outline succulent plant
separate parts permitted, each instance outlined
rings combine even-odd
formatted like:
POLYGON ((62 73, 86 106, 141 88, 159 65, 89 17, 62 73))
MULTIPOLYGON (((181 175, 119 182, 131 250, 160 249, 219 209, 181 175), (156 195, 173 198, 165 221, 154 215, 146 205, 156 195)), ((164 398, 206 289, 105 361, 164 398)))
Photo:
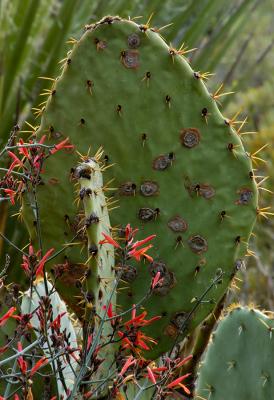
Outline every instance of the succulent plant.
POLYGON ((211 341, 207 349, 200 367, 198 371, 198 378, 196 384, 196 392, 194 399, 226 400, 233 399, 237 399, 242 400, 246 399, 255 400, 272 399, 274 390, 273 385, 274 378, 272 365, 273 365, 274 344, 272 334, 274 327, 273 318, 266 315, 258 310, 251 308, 238 306, 226 315, 219 323, 214 333, 212 334, 211 341))
MULTIPOLYGON (((159 341, 158 346, 147 355, 154 358, 168 350, 178 335, 182 337, 205 318, 213 309, 215 303, 222 297, 235 273, 242 265, 252 227, 257 214, 257 189, 253 176, 250 155, 245 152, 235 120, 224 118, 217 106, 221 88, 211 95, 204 84, 207 74, 193 71, 184 55, 187 51, 183 46, 178 50, 167 45, 156 29, 117 17, 106 17, 97 23, 86 27, 86 31, 80 40, 74 42, 73 48, 63 62, 63 72, 53 83, 47 103, 37 114, 42 114, 41 125, 37 132, 38 138, 47 133, 47 144, 54 145, 68 137, 78 151, 85 155, 90 147, 94 153, 102 146, 104 154, 100 168, 106 182, 113 180, 112 186, 116 187, 107 203, 110 212, 112 200, 118 207, 110 214, 110 223, 121 236, 127 222, 139 229, 143 235, 156 234, 153 263, 136 268, 133 262, 131 266, 136 273, 129 276, 118 292, 117 303, 125 310, 129 304, 138 302, 148 291, 151 279, 159 270, 163 279, 162 286, 154 291, 153 297, 145 305, 150 315, 162 315, 161 319, 146 330, 159 341), (193 306, 208 288, 209 284, 220 271, 225 272, 220 285, 214 287, 193 314, 193 306)), ((82 232, 84 220, 74 202, 73 185, 77 153, 65 154, 60 152, 47 160, 37 196, 40 207, 41 231, 46 247, 60 247, 66 242, 67 250, 56 259, 55 272, 63 265, 62 274, 58 279, 60 292, 69 305, 79 314, 75 297, 79 291, 74 284, 83 277, 86 255, 70 242, 88 243, 82 232)), ((26 197, 24 203, 24 215, 33 243, 37 239, 30 206, 26 197)), ((107 193, 107 184, 103 187, 107 193)))

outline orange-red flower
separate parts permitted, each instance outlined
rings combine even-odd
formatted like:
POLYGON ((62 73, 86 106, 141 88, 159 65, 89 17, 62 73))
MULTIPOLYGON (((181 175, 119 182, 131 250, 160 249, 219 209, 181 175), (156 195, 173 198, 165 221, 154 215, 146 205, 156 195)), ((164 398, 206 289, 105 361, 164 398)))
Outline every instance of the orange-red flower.
POLYGON ((182 381, 186 379, 186 378, 192 374, 188 373, 176 379, 167 385, 167 388, 170 389, 174 388, 178 386, 182 388, 187 394, 191 394, 190 390, 183 384, 182 385, 182 381))
POLYGON ((48 363, 48 360, 45 356, 43 357, 39 360, 36 363, 32 368, 30 372, 30 377, 32 377, 38 369, 39 369, 48 363))
POLYGON ((112 237, 108 235, 103 232, 102 231, 102 235, 104 236, 104 239, 100 241, 99 240, 99 244, 110 244, 117 248, 121 248, 121 247, 112 237))
POLYGON ((0 327, 5 325, 5 324, 10 317, 12 317, 12 316, 16 309, 16 307, 11 307, 0 319, 0 327))
POLYGON ((53 149, 50 150, 50 153, 53 154, 62 149, 65 149, 74 148, 74 145, 70 144, 69 143, 69 138, 66 138, 66 139, 59 143, 55 145, 53 149))
MULTIPOLYGON (((17 359, 17 362, 19 367, 22 374, 25 375, 27 371, 27 363, 23 358, 23 356, 19 356, 17 359)), ((23 349, 22 348, 21 342, 18 342, 17 347, 19 352, 22 352, 23 349)))
POLYGON ((145 257, 149 262, 153 262, 153 258, 147 254, 146 255, 146 251, 152 247, 154 246, 150 244, 144 248, 137 250, 135 248, 129 251, 128 254, 129 256, 134 258, 138 261, 142 260, 141 259, 141 256, 145 257))
POLYGON ((39 275, 43 276, 45 263, 47 262, 49 257, 53 254, 54 250, 54 248, 52 248, 46 252, 46 253, 39 262, 35 261, 40 257, 41 251, 39 250, 35 255, 32 244, 29 247, 29 256, 23 255, 23 262, 21 266, 28 275, 32 275, 31 274, 33 270, 37 278, 39 275))
POLYGON ((136 364, 137 360, 132 357, 134 356, 130 355, 127 359, 122 368, 119 374, 121 376, 123 376, 126 371, 127 371, 129 367, 136 364))
POLYGON ((15 203, 15 201, 16 191, 6 188, 8 189, 4 189, 4 191, 7 195, 9 198, 12 205, 16 204, 15 203))
POLYGON ((135 305, 132 311, 132 318, 128 321, 124 323, 125 326, 128 330, 132 324, 133 327, 141 327, 146 326, 161 318, 161 316, 156 316, 148 320, 145 319, 147 313, 146 311, 142 312, 139 316, 136 316, 136 310, 135 305))

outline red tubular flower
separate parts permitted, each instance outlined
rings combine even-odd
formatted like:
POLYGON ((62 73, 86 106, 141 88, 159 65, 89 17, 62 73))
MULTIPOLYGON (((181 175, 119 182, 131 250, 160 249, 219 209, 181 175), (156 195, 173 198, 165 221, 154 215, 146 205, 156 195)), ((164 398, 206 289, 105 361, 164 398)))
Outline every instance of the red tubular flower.
POLYGON ((130 350, 137 352, 135 353, 140 353, 140 349, 145 350, 150 350, 150 348, 147 344, 146 341, 157 345, 157 341, 145 335, 141 332, 139 331, 131 333, 126 333, 119 331, 117 332, 118 336, 122 339, 122 347, 125 349, 132 349, 130 350))
POLYGON ((134 258, 138 261, 140 261, 141 257, 142 256, 148 259, 150 261, 148 262, 153 262, 153 258, 150 256, 146 254, 146 251, 152 247, 154 246, 150 244, 151 245, 149 245, 142 249, 136 250, 134 247, 134 249, 129 251, 128 254, 129 256, 134 258))
POLYGON ((45 356, 43 357, 39 360, 36 363, 32 368, 30 372, 30 377, 32 377, 36 371, 48 363, 48 360, 45 356))
POLYGON ((140 241, 136 241, 131 247, 132 250, 145 244, 155 238, 157 236, 154 234, 152 235, 151 235, 144 239, 140 241))
POLYGON ((62 149, 74 148, 74 145, 69 144, 68 141, 69 143, 69 138, 66 138, 66 139, 59 143, 54 146, 54 149, 51 149, 50 152, 51 154, 55 154, 58 151, 62 149))
POLYGON ((190 355, 188 356, 182 360, 178 359, 179 360, 177 364, 176 362, 176 368, 178 368, 185 364, 186 363, 193 358, 193 355, 190 355))
POLYGON ((137 228, 133 230, 130 225, 131 224, 127 224, 125 230, 125 238, 127 242, 131 241, 134 237, 138 230, 138 228, 137 228))
POLYGON ((67 313, 65 312, 62 313, 57 315, 57 317, 51 322, 50 327, 52 327, 54 330, 55 331, 59 332, 60 331, 61 323, 61 318, 67 313))
MULTIPOLYGON (((19 154, 21 154, 27 158, 28 159, 30 159, 30 155, 27 147, 19 147, 19 154)), ((22 138, 20 138, 19 141, 18 145, 23 146, 25 144, 22 138)))
MULTIPOLYGON (((107 312, 108 317, 111 318, 115 316, 115 313, 114 315, 113 310, 112 303, 110 303, 108 307, 107 312)), ((107 310, 106 309, 107 308, 105 304, 103 307, 103 310, 107 310)))
POLYGON ((23 167, 24 166, 23 163, 13 152, 9 151, 8 150, 8 154, 13 160, 13 164, 15 161, 15 165, 13 166, 19 166, 23 167))
MULTIPOLYGON (((27 364, 25 360, 24 361, 23 356, 19 356, 17 359, 17 362, 19 367, 22 374, 25 375, 27 371, 27 364)), ((18 342, 17 348, 18 346, 18 350, 20 353, 23 349, 22 348, 21 342, 18 342)))
POLYGON ((12 318, 12 314, 15 312, 16 308, 17 307, 11 307, 0 319, 0 326, 4 326, 7 321, 11 316, 12 318))
POLYGON ((134 307, 132 311, 132 318, 128 321, 124 323, 125 327, 128 329, 130 328, 130 324, 131 325, 135 327, 141 327, 146 326, 161 318, 161 316, 156 316, 148 320, 145 319, 147 313, 146 311, 142 312, 139 316, 136 316, 136 309, 134 304, 134 307))
POLYGON ((104 239, 100 241, 99 240, 99 244, 108 244, 112 245, 117 248, 121 248, 119 244, 110 236, 106 234, 103 231, 102 234, 104 237, 104 239))
POLYGON ((176 379, 167 385, 167 388, 170 389, 171 389, 177 386, 181 387, 187 394, 191 394, 190 390, 183 384, 181 382, 187 378, 187 377, 191 375, 192 374, 188 373, 176 379))
POLYGON ((40 275, 44 276, 43 275, 44 266, 47 261, 47 260, 52 254, 55 251, 54 248, 51 248, 51 249, 47 251, 47 253, 43 256, 38 265, 36 269, 36 277, 38 277, 40 275))
POLYGON ((19 396, 16 394, 14 396, 14 400, 20 400, 19 396))
POLYGON ((87 350, 89 350, 93 340, 93 336, 91 333, 89 336, 88 334, 87 345, 87 350))
POLYGON ((147 366, 148 376, 149 380, 154 384, 156 385, 157 383, 156 378, 153 372, 149 366, 147 366))
POLYGON ((121 376, 125 375, 124 374, 128 369, 131 365, 135 365, 137 361, 136 358, 135 360, 131 354, 126 361, 119 374, 121 376))
POLYGON ((46 135, 43 135, 39 141, 39 144, 43 144, 44 143, 46 139, 46 135))
POLYGON ((157 286, 162 284, 163 280, 163 279, 164 278, 160 279, 161 275, 161 273, 162 272, 158 271, 153 279, 151 284, 151 288, 153 289, 157 286))
POLYGON ((9 198, 12 205, 16 204, 15 203, 15 199, 16 191, 15 191, 11 189, 4 189, 5 194, 6 193, 9 198))

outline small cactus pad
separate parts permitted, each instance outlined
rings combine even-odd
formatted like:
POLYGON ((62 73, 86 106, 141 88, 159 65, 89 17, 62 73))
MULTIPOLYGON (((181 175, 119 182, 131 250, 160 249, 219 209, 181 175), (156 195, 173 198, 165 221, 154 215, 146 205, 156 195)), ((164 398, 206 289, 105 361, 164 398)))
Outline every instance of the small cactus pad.
MULTIPOLYGON (((74 173, 75 177, 79 179, 80 189, 80 195, 83 202, 85 214, 85 221, 84 226, 86 230, 88 238, 88 246, 89 268, 83 281, 83 286, 86 296, 84 318, 86 325, 92 324, 92 319, 97 326, 106 313, 106 307, 110 299, 112 303, 114 312, 116 301, 114 262, 114 249, 112 245, 106 243, 102 244, 98 243, 104 239, 103 233, 110 236, 110 224, 106 201, 103 188, 103 180, 100 166, 95 159, 87 159, 84 163, 80 164, 76 169, 74 173), (95 318, 95 310, 98 317, 95 318)), ((106 372, 106 368, 110 372, 113 367, 113 363, 115 348, 112 344, 103 347, 99 352, 100 359, 104 359, 104 369, 99 368, 95 376, 96 379, 104 379, 106 372)), ((102 329, 101 336, 106 343, 113 331, 113 329, 110 322, 104 322, 102 329)), ((101 385, 100 390, 106 389, 101 385)))
POLYGON ((268 400, 273 399, 274 387, 274 372, 273 368, 274 346, 274 339, 273 335, 274 325, 274 321, 258 310, 238 307, 229 313, 219 324, 216 330, 212 335, 212 338, 198 372, 198 379, 196 383, 196 391, 195 400, 229 400, 233 399, 242 400, 268 400))
MULTIPOLYGON (((135 279, 125 283, 119 292, 117 303, 124 308, 139 301, 149 290, 151 278, 159 269, 164 277, 162 289, 158 288, 145 306, 150 315, 162 315, 161 319, 147 328, 147 332, 160 342, 151 357, 169 349, 180 327, 178 323, 185 320, 195 304, 192 300, 202 295, 220 268, 225 272, 221 286, 214 287, 205 300, 214 299, 202 304, 192 316, 189 328, 196 326, 213 310, 214 302, 222 297, 246 251, 246 244, 256 217, 257 195, 256 185, 250 172, 252 168, 250 158, 244 150, 240 137, 233 127, 233 121, 226 120, 217 108, 216 99, 207 91, 202 74, 193 71, 181 52, 168 46, 155 29, 116 17, 106 17, 98 23, 90 26, 68 55, 61 75, 53 84, 50 97, 42 112, 42 120, 37 137, 48 134, 48 144, 54 145, 67 137, 80 153, 86 154, 90 146, 93 153, 102 145, 104 152, 104 182, 114 179, 112 185, 116 189, 112 194, 115 209, 110 215, 111 225, 124 227, 128 223, 139 228, 140 236, 157 235, 152 253, 154 260, 153 264, 138 265, 135 279)), ((38 188, 42 233, 48 248, 60 246, 71 239, 79 229, 71 179, 71 169, 77 161, 76 153, 66 154, 63 150, 47 160, 42 183, 38 188)), ((84 262, 78 246, 67 248, 66 259, 74 272, 73 266, 84 262)), ((35 233, 30 223, 29 227, 34 241, 35 233)), ((60 264, 64 263, 63 252, 59 259, 60 264)))
MULTIPOLYGON (((66 335, 69 341, 70 348, 77 349, 77 340, 76 333, 68 313, 66 305, 54 289, 51 283, 47 279, 47 287, 50 294, 48 297, 50 303, 52 307, 52 316, 53 320, 59 316, 62 315, 60 319, 60 332, 66 335)), ((23 294, 21 307, 22 313, 26 314, 33 312, 41 306, 41 299, 47 299, 47 293, 44 282, 43 280, 37 280, 34 284, 34 290, 30 289, 23 294)), ((72 390, 78 365, 75 359, 78 356, 77 352, 73 356, 68 354, 69 360, 69 364, 66 360, 58 361, 61 363, 62 373, 66 386, 70 390, 72 390)), ((39 332, 40 328, 40 320, 35 312, 30 321, 34 329, 39 332)), ((58 377, 57 381, 58 389, 59 396, 66 396, 66 392, 63 386, 62 381, 57 373, 58 377)), ((45 356, 50 358, 51 352, 46 341, 42 346, 45 356)), ((49 343, 51 347, 53 343, 52 338, 52 332, 51 328, 48 328, 49 343)), ((53 360, 54 366, 51 364, 53 371, 58 370, 57 362, 53 360)), ((40 338, 40 333, 36 335, 40 338)))

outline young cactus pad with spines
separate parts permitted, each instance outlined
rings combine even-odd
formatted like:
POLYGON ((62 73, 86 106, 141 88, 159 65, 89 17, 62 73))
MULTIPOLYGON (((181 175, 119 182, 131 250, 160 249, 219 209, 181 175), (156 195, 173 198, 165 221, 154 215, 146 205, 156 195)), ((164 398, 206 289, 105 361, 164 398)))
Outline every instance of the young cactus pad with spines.
POLYGON ((233 399, 242 400, 269 400, 273 398, 274 388, 274 374, 273 367, 274 345, 273 337, 274 321, 258 310, 238 307, 228 314, 219 324, 215 332, 213 333, 211 342, 208 347, 199 371, 196 386, 196 391, 195 400, 203 399, 208 400, 229 400, 233 399))
MULTIPOLYGON (((80 195, 83 202, 85 214, 85 226, 88 237, 88 242, 89 264, 90 270, 83 282, 83 287, 87 298, 83 305, 85 307, 84 316, 84 328, 93 323, 98 325, 104 317, 106 313, 105 309, 110 301, 115 309, 116 300, 114 258, 114 249, 112 245, 108 244, 99 244, 104 238, 103 234, 110 236, 110 224, 105 195, 103 189, 103 181, 101 168, 97 161, 100 157, 100 149, 97 157, 88 159, 77 167, 74 174, 79 180, 80 190, 80 195), (95 318, 95 309, 97 316, 95 318)), ((105 345, 99 352, 99 357, 104 360, 104 369, 99 368, 93 379, 103 379, 106 375, 106 369, 110 372, 113 367, 113 363, 115 348, 113 345, 105 345)), ((103 323, 101 337, 107 342, 113 331, 110 321, 103 323)), ((101 385, 99 390, 103 391, 104 387, 101 385)))
MULTIPOLYGON (((47 279, 47 287, 50 294, 48 297, 52 308, 52 318, 53 320, 60 316, 60 334, 65 334, 68 339, 68 342, 71 349, 77 349, 77 339, 74 327, 69 317, 66 305, 55 290, 51 284, 47 279)), ((21 309, 24 314, 30 313, 37 309, 41 306, 41 299, 46 299, 46 294, 45 285, 43 280, 37 280, 34 284, 34 290, 30 289, 22 295, 22 300, 21 309)), ((78 364, 75 359, 79 355, 77 350, 73 356, 68 354, 69 364, 66 359, 59 358, 59 362, 61 363, 60 368, 62 371, 62 377, 66 385, 67 389, 71 390, 73 387, 75 379, 75 371, 77 371, 78 364)), ((48 332, 49 342, 45 342, 42 346, 45 356, 50 358, 53 344, 52 333, 52 329, 48 326, 48 332), (50 344, 51 350, 49 347, 50 344)), ((62 383, 59 373, 57 373, 58 378, 57 379, 58 392, 60 396, 64 396, 66 399, 66 391, 62 383)), ((38 317, 35 312, 30 321, 34 329, 39 331, 41 325, 38 317)), ((51 365, 53 371, 57 370, 58 363, 54 360, 51 365)))
MULTIPOLYGON (((203 82, 203 75, 194 72, 180 51, 170 48, 155 30, 117 17, 107 17, 98 23, 90 26, 68 55, 61 76, 54 82, 51 95, 44 109, 38 136, 48 133, 48 144, 54 144, 68 137, 80 153, 86 154, 90 146, 94 152, 103 145, 105 166, 115 164, 104 171, 106 183, 113 178, 116 190, 112 195, 118 206, 111 214, 111 225, 124 227, 128 223, 139 229, 143 238, 153 233, 157 235, 152 253, 154 260, 153 265, 137 265, 137 275, 123 284, 126 288, 118 291, 117 303, 125 308, 141 299, 149 289, 151 277, 162 270, 163 286, 155 290, 153 296, 145 305, 149 315, 162 315, 161 319, 147 328, 148 333, 160 342, 150 356, 156 356, 169 349, 181 325, 195 305, 195 299, 202 295, 219 269, 225 272, 222 283, 211 290, 203 303, 192 316, 189 329, 200 323, 210 312, 226 290, 246 252, 248 239, 256 217, 257 191, 251 172, 251 160, 244 150, 240 137, 233 128, 234 122, 225 119, 217 108, 216 96, 210 95, 203 82)), ((59 152, 46 161, 42 184, 38 188, 42 235, 48 248, 68 242, 78 230, 78 220, 71 179, 71 169, 76 162, 76 155, 59 152)), ((84 253, 80 253, 80 246, 67 247, 66 257, 71 273, 77 274, 75 266, 85 262, 84 253)), ((30 218, 28 225, 34 240, 35 234, 30 218)), ((60 263, 64 263, 63 254, 59 258, 60 263)), ((74 285, 72 277, 69 284, 74 285)))

